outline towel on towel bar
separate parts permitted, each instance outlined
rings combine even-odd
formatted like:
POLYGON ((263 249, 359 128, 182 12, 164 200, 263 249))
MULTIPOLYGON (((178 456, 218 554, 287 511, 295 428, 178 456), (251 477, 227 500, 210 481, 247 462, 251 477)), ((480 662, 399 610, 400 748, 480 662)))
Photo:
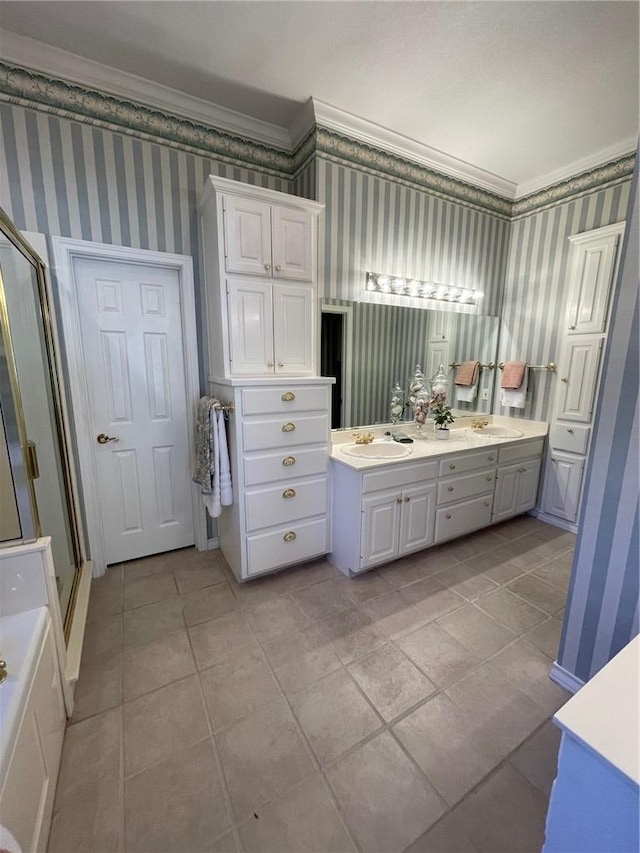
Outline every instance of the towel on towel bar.
POLYGON ((501 384, 501 388, 513 390, 519 389, 523 383, 527 366, 526 362, 522 361, 510 361, 505 363, 503 370, 501 384))
POLYGON ((230 465, 226 437, 224 415, 216 398, 204 397, 199 401, 197 410, 196 461, 196 472, 192 480, 201 485, 204 503, 211 517, 216 518, 220 516, 223 507, 233 504, 233 493, 231 484, 230 465))
MULTIPOLYGON (((516 362, 510 364, 523 365, 523 371, 520 385, 515 388, 505 387, 503 378, 500 391, 500 404, 506 407, 522 409, 526 408, 526 402, 528 379, 528 366, 523 362, 516 362)), ((506 373, 507 366, 511 363, 506 363, 504 371, 506 373)))
POLYGON ((478 380, 478 376, 480 368, 480 361, 466 361, 458 366, 455 376, 454 384, 458 386, 471 386, 476 384, 478 380))

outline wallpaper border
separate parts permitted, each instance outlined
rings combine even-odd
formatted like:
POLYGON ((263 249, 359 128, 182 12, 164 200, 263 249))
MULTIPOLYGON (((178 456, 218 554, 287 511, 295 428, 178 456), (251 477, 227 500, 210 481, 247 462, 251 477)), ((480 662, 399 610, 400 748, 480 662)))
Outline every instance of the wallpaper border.
POLYGON ((245 168, 257 169, 286 181, 292 181, 315 155, 429 192, 451 201, 461 203, 508 220, 512 220, 564 202, 579 195, 631 178, 635 161, 634 152, 514 201, 505 198, 396 155, 319 126, 313 127, 293 153, 281 150, 140 104, 56 78, 0 60, 0 100, 155 142, 245 168))

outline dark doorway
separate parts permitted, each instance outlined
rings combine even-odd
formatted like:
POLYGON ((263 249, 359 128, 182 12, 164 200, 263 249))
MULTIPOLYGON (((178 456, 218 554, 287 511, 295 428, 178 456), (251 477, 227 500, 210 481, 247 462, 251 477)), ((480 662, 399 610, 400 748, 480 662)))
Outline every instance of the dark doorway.
POLYGON ((344 315, 340 313, 323 312, 321 326, 321 376, 335 377, 335 383, 332 387, 331 418, 331 429, 341 428, 343 348, 344 315))

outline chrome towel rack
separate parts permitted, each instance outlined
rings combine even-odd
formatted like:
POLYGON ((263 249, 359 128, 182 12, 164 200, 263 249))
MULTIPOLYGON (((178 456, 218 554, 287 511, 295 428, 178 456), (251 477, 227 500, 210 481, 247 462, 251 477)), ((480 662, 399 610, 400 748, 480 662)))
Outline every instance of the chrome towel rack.
MULTIPOLYGON (((539 365, 526 364, 527 368, 534 369, 543 369, 554 374, 557 370, 557 365, 553 362, 548 362, 550 363, 539 365)), ((498 363, 498 369, 503 370, 505 366, 504 362, 498 363)))
MULTIPOLYGON (((487 364, 480 363, 479 366, 480 370, 488 369, 489 370, 494 370, 496 367, 495 363, 491 362, 487 364)), ((461 366, 461 363, 454 362, 449 364, 449 368, 457 368, 461 366)))

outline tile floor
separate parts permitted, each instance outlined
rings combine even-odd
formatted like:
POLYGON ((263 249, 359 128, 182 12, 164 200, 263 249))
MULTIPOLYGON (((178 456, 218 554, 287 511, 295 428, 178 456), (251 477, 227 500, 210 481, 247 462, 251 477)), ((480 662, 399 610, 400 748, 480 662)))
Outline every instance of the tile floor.
POLYGON ((491 529, 413 556, 354 579, 347 579, 322 560, 242 585, 236 583, 219 552, 178 551, 114 567, 93 584, 75 712, 67 730, 49 847, 50 853, 125 851, 307 853, 431 851, 528 853, 541 850, 547 804, 560 736, 548 719, 569 697, 547 677, 557 649, 574 544, 573 535, 524 516, 491 529))

